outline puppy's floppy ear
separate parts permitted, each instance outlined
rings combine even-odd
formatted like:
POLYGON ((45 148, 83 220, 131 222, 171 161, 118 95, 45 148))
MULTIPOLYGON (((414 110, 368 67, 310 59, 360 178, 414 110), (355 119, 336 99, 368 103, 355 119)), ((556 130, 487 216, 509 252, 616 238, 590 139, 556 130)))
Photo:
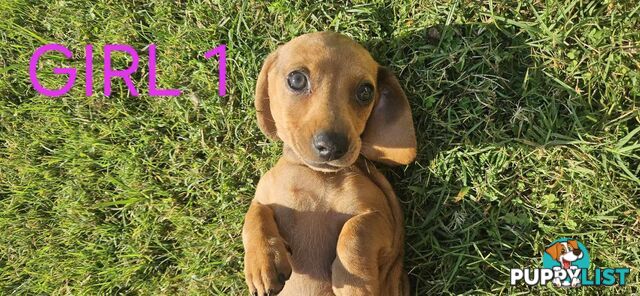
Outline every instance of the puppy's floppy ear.
POLYGON ((567 244, 572 247, 571 248, 575 250, 575 249, 579 249, 579 247, 576 240, 569 240, 568 239, 567 244))
POLYGON ((365 129, 362 135, 362 148, 361 153, 368 159, 381 162, 390 165, 408 164, 414 160, 416 155, 416 140, 410 107, 407 98, 394 74, 384 67, 379 67, 377 75, 377 84, 379 95, 367 122, 365 129))
POLYGON ((562 248, 563 247, 561 243, 556 243, 550 246, 545 250, 554 260, 558 260, 559 255, 561 254, 562 248))
POLYGON ((264 134, 271 139, 278 140, 277 132, 275 122, 272 115, 270 105, 270 101, 268 89, 268 74, 277 58, 277 50, 268 55, 268 56, 264 62, 257 81, 255 93, 255 99, 254 103, 259 127, 264 134))

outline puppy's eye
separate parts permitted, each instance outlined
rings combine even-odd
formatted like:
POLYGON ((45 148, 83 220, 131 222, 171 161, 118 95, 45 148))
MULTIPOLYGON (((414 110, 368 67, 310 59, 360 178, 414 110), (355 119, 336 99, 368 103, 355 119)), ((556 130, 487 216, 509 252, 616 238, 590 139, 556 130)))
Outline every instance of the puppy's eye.
POLYGON ((287 81, 290 88, 295 91, 302 91, 308 88, 308 81, 307 77, 303 72, 299 71, 294 71, 288 74, 287 81))
POLYGON ((374 94, 372 85, 368 83, 363 83, 365 84, 360 85, 357 90, 356 95, 357 100, 361 103, 366 103, 370 102, 373 98, 374 94))

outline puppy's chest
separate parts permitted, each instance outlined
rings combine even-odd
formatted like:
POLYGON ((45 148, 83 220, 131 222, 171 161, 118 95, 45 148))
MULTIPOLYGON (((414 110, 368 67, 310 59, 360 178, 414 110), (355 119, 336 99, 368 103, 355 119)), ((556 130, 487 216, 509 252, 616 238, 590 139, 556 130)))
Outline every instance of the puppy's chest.
POLYGON ((283 182, 281 189, 283 195, 279 197, 277 205, 271 205, 281 234, 292 248, 294 260, 294 268, 298 273, 313 274, 322 278, 329 276, 330 267, 335 255, 335 250, 340 232, 345 222, 356 214, 355 205, 359 203, 357 193, 350 188, 353 185, 342 182, 320 181, 316 180, 314 184, 304 182, 283 182))
POLYGON ((354 214, 349 209, 345 209, 337 199, 343 190, 332 186, 318 186, 311 188, 305 188, 297 184, 289 184, 284 191, 286 196, 282 196, 279 201, 279 205, 273 207, 277 222, 281 231, 285 232, 290 236, 308 236, 306 241, 312 244, 314 240, 318 240, 325 241, 330 238, 338 236, 343 224, 354 214))

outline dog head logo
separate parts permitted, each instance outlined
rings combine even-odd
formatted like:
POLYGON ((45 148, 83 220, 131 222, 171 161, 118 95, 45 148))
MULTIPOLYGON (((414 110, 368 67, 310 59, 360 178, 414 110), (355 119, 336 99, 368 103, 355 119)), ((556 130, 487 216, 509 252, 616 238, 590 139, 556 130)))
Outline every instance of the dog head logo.
POLYGON ((559 263, 561 268, 566 269, 570 269, 572 265, 580 268, 580 266, 576 265, 578 260, 582 259, 586 253, 586 248, 581 244, 582 248, 578 245, 579 243, 577 240, 569 239, 570 240, 563 241, 557 240, 545 249, 545 254, 550 256, 553 260, 559 263))

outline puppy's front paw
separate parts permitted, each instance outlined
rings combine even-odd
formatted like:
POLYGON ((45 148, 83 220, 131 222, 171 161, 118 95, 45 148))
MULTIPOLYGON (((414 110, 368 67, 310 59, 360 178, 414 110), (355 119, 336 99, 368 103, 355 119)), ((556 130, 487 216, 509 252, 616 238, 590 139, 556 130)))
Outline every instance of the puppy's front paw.
POLYGON ((245 255, 244 259, 245 267, 245 277, 249 290, 252 295, 265 296, 277 295, 284 287, 285 282, 289 279, 292 269, 290 261, 291 251, 285 241, 280 238, 271 238, 257 242, 254 244, 245 246, 245 255))

